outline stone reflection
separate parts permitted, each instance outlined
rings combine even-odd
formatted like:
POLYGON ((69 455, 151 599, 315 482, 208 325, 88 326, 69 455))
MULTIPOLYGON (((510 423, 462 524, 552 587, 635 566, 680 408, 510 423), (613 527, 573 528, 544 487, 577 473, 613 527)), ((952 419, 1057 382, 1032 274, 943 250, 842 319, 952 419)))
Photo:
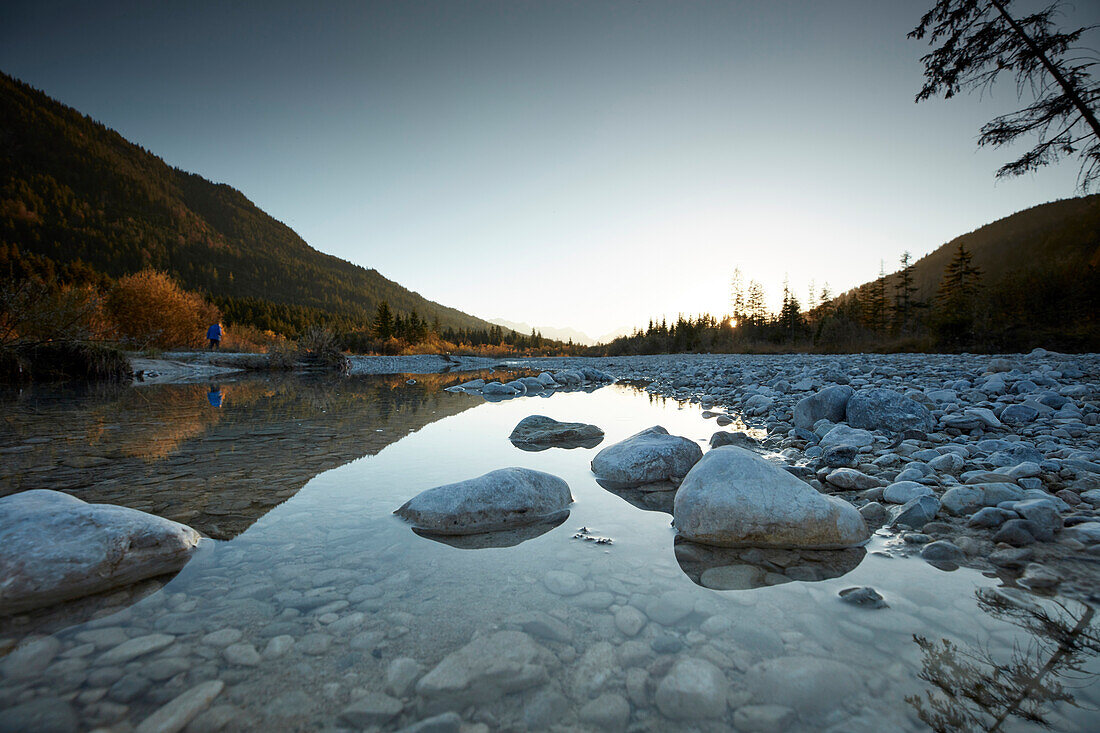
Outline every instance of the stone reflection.
POLYGON ((715 590, 744 590, 777 585, 794 581, 820 581, 840 577, 854 570, 867 554, 863 546, 837 550, 806 550, 763 548, 721 548, 698 544, 676 537, 674 548, 677 560, 684 573, 696 584, 715 590))
POLYGON ((479 549, 512 547, 540 536, 561 525, 569 517, 569 510, 548 517, 543 521, 535 524, 498 531, 465 535, 445 535, 432 533, 415 527, 411 528, 413 532, 421 537, 460 549, 472 550, 479 549))
POLYGON ((606 490, 635 507, 647 511, 658 511, 672 515, 677 486, 669 481, 655 482, 636 486, 604 479, 596 478, 596 483, 606 490))
POLYGON ((0 404, 7 418, 0 434, 0 496, 37 488, 61 490, 88 502, 126 506, 182 522, 217 540, 236 537, 274 507, 294 496, 313 476, 380 450, 428 424, 476 406, 479 401, 443 390, 460 379, 455 375, 417 375, 415 383, 407 384, 408 375, 366 376, 339 380, 283 375, 274 378, 252 377, 214 384, 160 385, 87 389, 36 387, 17 393, 0 393, 0 404))
POLYGON ((1100 633, 1094 607, 1066 599, 1042 601, 1014 588, 980 588, 975 593, 978 608, 995 619, 1012 624, 1027 633, 1026 643, 1014 642, 1011 652, 996 654, 986 645, 960 645, 942 637, 938 642, 916 634, 913 638, 923 654, 920 678, 932 686, 922 694, 905 697, 922 721, 937 733, 976 730, 990 731, 1001 730, 1014 719, 1045 727, 1058 726, 1051 708, 1056 705, 1095 711, 1096 699, 1082 703, 1076 699, 1076 690, 1096 690, 1097 675, 1085 668, 1100 652, 1100 633))

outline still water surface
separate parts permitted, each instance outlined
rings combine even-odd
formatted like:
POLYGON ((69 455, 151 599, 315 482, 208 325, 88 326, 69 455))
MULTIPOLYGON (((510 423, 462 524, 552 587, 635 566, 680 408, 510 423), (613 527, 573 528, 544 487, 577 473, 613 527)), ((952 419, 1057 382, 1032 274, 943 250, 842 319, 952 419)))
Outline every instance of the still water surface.
POLYGON ((973 570, 940 570, 905 554, 903 543, 889 534, 876 535, 866 550, 821 558, 774 552, 718 554, 674 544, 669 492, 612 492, 597 485, 588 463, 599 449, 655 424, 704 444, 716 427, 699 409, 622 385, 494 402, 441 389, 473 376, 407 375, 338 381, 252 379, 215 385, 162 386, 81 393, 40 390, 6 397, 0 494, 36 487, 66 490, 86 500, 124 504, 187 522, 215 540, 165 586, 120 611, 109 605, 131 602, 120 594, 105 599, 107 610, 82 607, 40 618, 3 620, 6 640, 52 631, 49 664, 32 676, 13 672, 0 681, 0 705, 9 708, 39 699, 70 706, 84 727, 137 725, 161 706, 199 683, 219 679, 226 685, 190 729, 308 730, 347 727, 393 730, 450 710, 492 730, 859 730, 1034 729, 1038 717, 1058 730, 1087 731, 1099 728, 1098 631, 1091 608, 1065 598, 1038 598, 973 570), (508 466, 522 466, 555 474, 569 482, 575 502, 563 524, 454 545, 415 534, 391 512, 423 489, 508 466), (514 425, 530 414, 597 424, 607 436, 598 447, 523 451, 506 440, 514 425), (873 585, 890 606, 872 610, 844 604, 838 590, 873 585), (153 636, 152 650, 130 660, 111 653, 121 642, 153 636), (717 590, 700 585, 702 572, 718 567, 706 584, 748 589, 717 590), (703 681, 687 679, 702 667, 703 681))

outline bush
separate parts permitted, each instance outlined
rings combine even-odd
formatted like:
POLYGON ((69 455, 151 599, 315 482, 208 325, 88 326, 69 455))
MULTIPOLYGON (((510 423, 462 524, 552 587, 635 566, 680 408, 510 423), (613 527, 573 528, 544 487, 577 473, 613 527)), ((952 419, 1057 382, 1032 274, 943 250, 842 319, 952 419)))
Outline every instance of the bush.
POLYGON ((100 294, 91 286, 52 286, 40 281, 27 280, 17 283, 7 283, 0 290, 0 344, 21 344, 45 342, 53 340, 86 341, 99 338, 109 331, 100 294))
POLYGON ((165 273, 153 270, 144 270, 121 278, 108 296, 107 307, 121 338, 140 348, 151 346, 164 347, 197 346, 203 343, 207 327, 221 319, 216 307, 206 302, 198 294, 186 291, 165 273))
POLYGON ((132 372, 128 359, 117 349, 99 344, 65 341, 53 341, 43 343, 18 345, 0 348, 0 378, 8 382, 49 381, 72 379, 95 381, 124 381, 131 378, 132 372))

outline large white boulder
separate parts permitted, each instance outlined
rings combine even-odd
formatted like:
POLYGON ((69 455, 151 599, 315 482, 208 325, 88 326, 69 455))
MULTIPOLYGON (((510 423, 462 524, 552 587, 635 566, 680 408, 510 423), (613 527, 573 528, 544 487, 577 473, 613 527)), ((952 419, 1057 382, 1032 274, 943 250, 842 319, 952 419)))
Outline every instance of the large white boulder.
POLYGON ((662 426, 654 426, 601 450, 592 460, 591 469, 598 479, 626 487, 684 477, 702 456, 702 450, 695 442, 680 436, 672 436, 662 426))
POLYGON ((151 514, 120 506, 87 503, 71 495, 39 488, 0 498, 0 615, 33 609, 131 584, 141 580, 178 571, 185 565, 200 542, 201 536, 192 528, 151 514))
POLYGON ((394 512, 422 531, 444 535, 462 535, 496 531, 550 520, 563 515, 572 499, 568 484, 562 479, 547 473, 519 467, 511 467, 492 471, 478 477, 429 489, 417 495, 394 512))
POLYGON ((793 475, 749 451, 733 446, 725 446, 709 451, 685 477, 677 493, 674 505, 674 523, 679 534, 691 542, 728 547, 774 547, 812 549, 836 549, 860 545, 869 539, 870 533, 862 517, 854 506, 838 498, 821 494, 793 475))

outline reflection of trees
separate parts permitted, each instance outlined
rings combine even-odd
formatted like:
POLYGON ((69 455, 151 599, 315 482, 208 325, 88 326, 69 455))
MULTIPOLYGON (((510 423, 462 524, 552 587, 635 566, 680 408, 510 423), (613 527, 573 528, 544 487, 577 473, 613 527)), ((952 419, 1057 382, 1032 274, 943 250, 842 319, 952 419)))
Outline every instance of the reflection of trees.
POLYGON ((1048 707, 1059 702, 1078 707, 1073 692, 1063 683, 1072 680, 1087 680, 1094 676, 1084 669, 1085 663, 1100 652, 1100 630, 1093 622, 1095 608, 1070 601, 1052 601, 1047 605, 1013 599, 996 590, 979 589, 976 593, 979 609, 995 618, 1013 624, 1029 634, 1026 646, 1015 643, 1010 658, 999 662, 988 649, 973 647, 964 648, 946 639, 935 642, 918 635, 913 635, 923 654, 921 678, 934 686, 924 694, 907 696, 906 701, 915 708, 921 720, 936 731, 1000 730, 1012 717, 1049 727, 1045 716, 1048 707))

